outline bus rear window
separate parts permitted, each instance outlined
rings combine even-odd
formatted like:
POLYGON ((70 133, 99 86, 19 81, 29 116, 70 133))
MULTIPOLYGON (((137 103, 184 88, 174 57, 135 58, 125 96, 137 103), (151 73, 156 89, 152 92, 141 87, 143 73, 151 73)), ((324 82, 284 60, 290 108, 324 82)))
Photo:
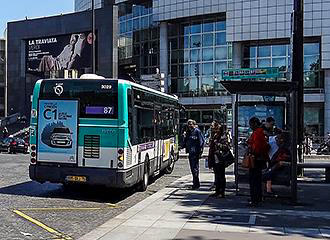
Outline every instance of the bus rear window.
POLYGON ((79 117, 86 118, 103 118, 118 119, 118 85, 117 81, 107 80, 70 80, 66 79, 64 80, 46 80, 42 83, 40 95, 40 99, 78 99, 80 108, 79 117))

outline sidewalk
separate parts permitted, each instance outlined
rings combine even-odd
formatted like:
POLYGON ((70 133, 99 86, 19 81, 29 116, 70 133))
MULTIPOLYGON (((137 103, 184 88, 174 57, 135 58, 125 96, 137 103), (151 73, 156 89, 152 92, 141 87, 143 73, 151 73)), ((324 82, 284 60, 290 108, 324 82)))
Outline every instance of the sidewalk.
POLYGON ((187 176, 180 178, 170 186, 156 193, 82 237, 79 240, 163 240, 167 239, 186 240, 190 239, 199 240, 232 239, 256 240, 261 239, 323 239, 330 238, 330 184, 299 184, 299 198, 303 198, 303 204, 293 206, 278 199, 267 200, 260 208, 246 208, 247 197, 235 195, 233 176, 227 176, 228 186, 228 191, 225 199, 216 199, 208 197, 212 193, 209 189, 213 181, 213 173, 201 173, 202 185, 198 191, 187 189, 191 182, 191 177, 187 176))

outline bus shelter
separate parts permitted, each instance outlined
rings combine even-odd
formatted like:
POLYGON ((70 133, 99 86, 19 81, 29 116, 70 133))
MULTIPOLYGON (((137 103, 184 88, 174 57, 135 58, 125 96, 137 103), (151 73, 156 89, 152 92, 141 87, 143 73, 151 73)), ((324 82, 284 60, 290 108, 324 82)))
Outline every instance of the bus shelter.
POLYGON ((256 81, 240 80, 241 81, 226 80, 221 82, 222 86, 233 96, 233 140, 235 160, 234 170, 235 176, 236 194, 245 195, 248 191, 248 170, 241 167, 241 165, 247 146, 245 141, 250 134, 248 125, 248 120, 252 116, 248 108, 261 112, 265 112, 262 116, 267 117, 271 115, 277 115, 277 121, 279 118, 278 126, 288 132, 290 136, 290 142, 291 162, 287 164, 287 173, 286 180, 279 181, 281 185, 286 185, 288 190, 283 195, 283 197, 289 197, 292 202, 297 202, 297 128, 298 124, 297 119, 297 109, 298 105, 297 98, 297 86, 295 82, 256 81))

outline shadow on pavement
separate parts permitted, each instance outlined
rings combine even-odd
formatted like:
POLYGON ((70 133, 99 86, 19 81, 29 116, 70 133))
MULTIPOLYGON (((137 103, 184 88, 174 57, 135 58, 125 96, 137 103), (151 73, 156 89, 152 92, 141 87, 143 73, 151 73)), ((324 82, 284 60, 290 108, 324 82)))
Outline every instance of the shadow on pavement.
POLYGON ((136 186, 134 187, 123 189, 116 189, 99 186, 75 185, 65 186, 61 184, 57 184, 47 183, 42 184, 32 181, 21 183, 13 185, 0 188, 0 194, 16 195, 20 195, 33 197, 56 198, 66 199, 81 200, 85 200, 102 203, 111 201, 112 203, 116 203, 132 195, 137 192, 136 186))
MULTIPOLYGON (((266 239, 276 239, 280 236, 289 238, 292 236, 295 240, 297 236, 309 238, 310 239, 323 238, 319 229, 330 229, 330 184, 308 183, 298 182, 298 204, 292 204, 289 199, 275 198, 266 198, 261 206, 253 208, 246 207, 248 196, 239 196, 235 194, 235 186, 233 182, 228 182, 225 198, 217 198, 207 197, 205 200, 205 194, 210 194, 214 191, 207 190, 208 182, 202 182, 202 190, 185 192, 177 190, 173 192, 173 196, 168 196, 167 199, 181 199, 177 204, 185 209, 181 211, 180 207, 174 213, 185 219, 189 219, 189 224, 201 224, 208 229, 210 224, 218 224, 221 233, 224 232, 220 229, 223 227, 225 232, 252 232, 261 230, 265 234, 271 237, 266 239), (187 208, 196 208, 200 203, 201 205, 198 209, 193 212, 186 211, 187 208)), ((205 236, 191 235, 181 239, 213 239, 205 236)), ((221 239, 221 235, 218 235, 217 239, 221 239)), ((183 186, 182 190, 186 189, 183 186)))

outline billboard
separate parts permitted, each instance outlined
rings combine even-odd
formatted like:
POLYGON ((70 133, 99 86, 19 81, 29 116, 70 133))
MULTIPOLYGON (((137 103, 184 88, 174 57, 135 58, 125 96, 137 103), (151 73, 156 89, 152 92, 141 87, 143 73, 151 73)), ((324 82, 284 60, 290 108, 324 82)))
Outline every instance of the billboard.
POLYGON ((75 69, 76 70, 91 67, 92 32, 82 32, 80 33, 69 34, 65 35, 30 39, 26 40, 26 68, 28 72, 45 72, 65 70, 75 69))
POLYGON ((77 159, 77 138, 78 100, 39 100, 38 123, 38 139, 37 143, 38 153, 38 161, 54 162, 75 164, 77 159))

